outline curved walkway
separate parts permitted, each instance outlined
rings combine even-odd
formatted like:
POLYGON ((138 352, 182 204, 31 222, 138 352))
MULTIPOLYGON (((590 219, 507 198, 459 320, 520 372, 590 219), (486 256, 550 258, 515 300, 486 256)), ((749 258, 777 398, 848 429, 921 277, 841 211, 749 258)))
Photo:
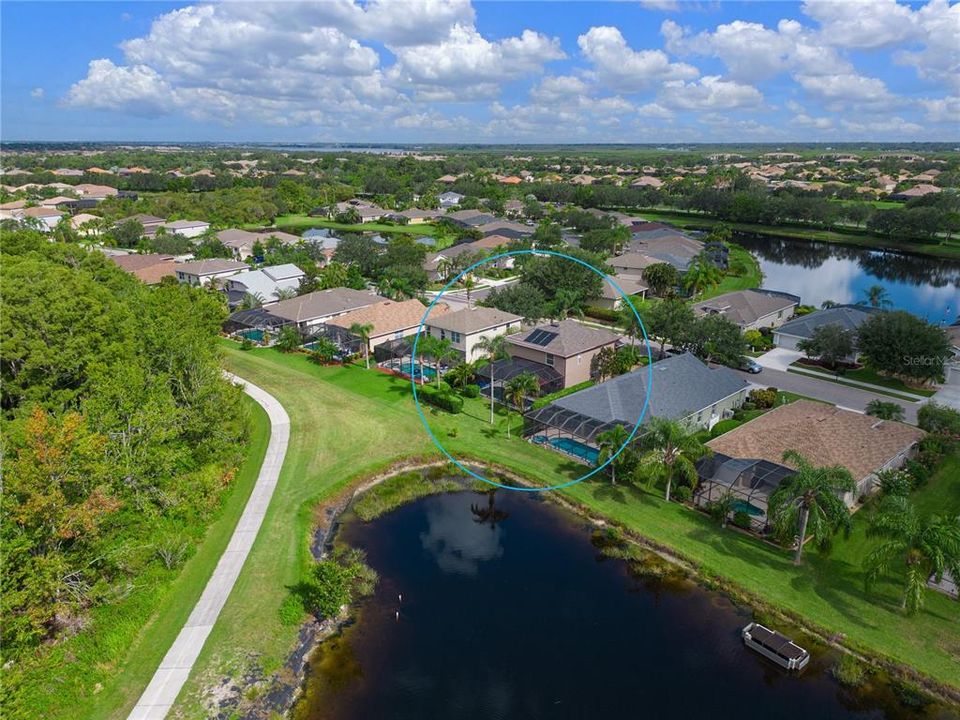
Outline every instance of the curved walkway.
POLYGON ((271 424, 270 439, 257 480, 230 541, 192 612, 129 716, 127 720, 159 720, 165 717, 175 701, 189 674, 233 587, 258 533, 275 488, 286 452, 289 438, 289 417, 279 402, 270 394, 234 375, 225 373, 229 379, 242 386, 245 392, 266 410, 271 424))

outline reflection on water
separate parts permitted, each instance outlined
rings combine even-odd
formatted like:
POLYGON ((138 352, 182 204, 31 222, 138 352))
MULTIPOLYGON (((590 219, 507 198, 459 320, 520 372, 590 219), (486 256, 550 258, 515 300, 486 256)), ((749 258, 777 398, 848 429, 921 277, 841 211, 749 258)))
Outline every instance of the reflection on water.
POLYGON ((855 303, 863 300, 868 287, 878 284, 884 286, 895 308, 907 310, 934 323, 952 322, 960 312, 960 262, 835 244, 735 233, 733 239, 758 256, 764 275, 764 287, 789 292, 800 296, 803 303, 818 306, 826 300, 842 303, 855 303))
POLYGON ((481 494, 462 492, 419 500, 368 523, 346 521, 339 539, 363 550, 381 578, 374 596, 362 605, 358 621, 333 643, 325 643, 314 660, 304 698, 293 714, 297 720, 363 720, 597 718, 713 718, 719 720, 819 720, 823 718, 942 718, 932 711, 907 711, 886 696, 843 690, 828 674, 835 657, 803 640, 814 656, 803 675, 791 675, 744 648, 738 632, 750 619, 746 611, 718 595, 687 583, 665 582, 631 573, 623 562, 599 555, 583 522, 553 506, 520 493, 481 494), (493 507, 497 522, 488 522, 493 507))
POLYGON ((442 496, 424 501, 428 530, 419 535, 423 548, 434 557, 438 565, 444 572, 468 575, 476 575, 479 564, 501 556, 503 552, 501 541, 502 529, 492 523, 489 527, 476 522, 464 522, 461 508, 444 501, 442 496))

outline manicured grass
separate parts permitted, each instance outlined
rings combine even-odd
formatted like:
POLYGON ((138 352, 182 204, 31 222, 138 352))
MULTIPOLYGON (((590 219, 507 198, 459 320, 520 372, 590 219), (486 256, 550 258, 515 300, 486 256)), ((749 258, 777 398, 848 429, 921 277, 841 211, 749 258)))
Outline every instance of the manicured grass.
MULTIPOLYGON (((405 457, 440 458, 423 428, 412 403, 409 380, 354 366, 317 367, 300 354, 284 355, 270 348, 244 352, 229 347, 226 352, 228 369, 266 389, 283 403, 291 418, 291 443, 280 480, 257 542, 177 706, 182 714, 193 718, 204 715, 198 700, 201 687, 218 681, 224 674, 257 665, 268 673, 278 669, 295 644, 297 628, 282 627, 277 612, 289 586, 297 582, 310 563, 308 530, 312 526, 314 504, 348 484, 405 457)), ((925 610, 912 618, 900 614, 898 586, 882 582, 871 595, 864 591, 859 561, 863 550, 845 549, 842 537, 832 558, 821 558, 811 552, 805 564, 797 569, 786 552, 730 530, 722 531, 705 516, 681 505, 664 503, 659 492, 622 484, 612 488, 606 480, 589 480, 564 491, 567 496, 700 564, 706 572, 726 578, 754 593, 833 632, 843 633, 852 644, 912 665, 940 681, 958 685, 955 662, 960 645, 956 603, 930 593, 925 610)), ((492 427, 485 398, 467 399, 464 413, 457 415, 424 409, 432 429, 455 457, 479 459, 506 467, 537 483, 554 484, 583 475, 588 467, 516 437, 508 440, 503 412, 492 427)), ((939 481, 957 486, 960 477, 946 472, 939 481)), ((510 419, 515 434, 520 424, 515 413, 510 419)))
POLYGON ((255 483, 270 435, 269 420, 265 411, 251 399, 244 397, 251 414, 251 434, 246 449, 246 458, 236 474, 232 488, 226 495, 221 510, 211 523, 196 551, 177 572, 158 569, 148 577, 140 577, 134 591, 120 602, 99 608, 92 614, 90 628, 53 647, 43 684, 48 695, 43 705, 45 718, 124 718, 133 707, 188 617, 228 543, 255 483))
POLYGON ((928 397, 932 397, 936 391, 928 388, 920 388, 909 385, 897 378, 879 374, 873 369, 864 367, 859 369, 844 372, 841 377, 886 387, 891 389, 928 397))
POLYGON ((838 376, 833 375, 827 369, 804 364, 798 361, 793 363, 787 368, 788 372, 809 377, 814 377, 829 382, 863 390, 870 390, 850 380, 875 384, 877 388, 873 392, 906 402, 917 402, 909 395, 931 397, 935 391, 927 390, 919 390, 906 385, 895 378, 890 378, 868 371, 859 376, 860 371, 848 371, 838 376))
POLYGON ((763 279, 763 275, 758 261, 749 251, 738 245, 731 243, 729 257, 729 266, 731 271, 737 271, 737 275, 729 272, 717 286, 706 291, 695 298, 697 302, 708 299, 730 292, 761 287, 763 279))
POLYGON ((416 237, 427 236, 432 237, 437 241, 436 249, 443 249, 454 243, 454 237, 444 233, 442 228, 430 223, 403 225, 371 222, 356 225, 339 223, 323 218, 318 218, 300 214, 278 216, 274 221, 277 228, 283 230, 299 230, 311 228, 327 228, 349 232, 361 233, 366 232, 375 232, 383 234, 396 234, 411 235, 416 237))

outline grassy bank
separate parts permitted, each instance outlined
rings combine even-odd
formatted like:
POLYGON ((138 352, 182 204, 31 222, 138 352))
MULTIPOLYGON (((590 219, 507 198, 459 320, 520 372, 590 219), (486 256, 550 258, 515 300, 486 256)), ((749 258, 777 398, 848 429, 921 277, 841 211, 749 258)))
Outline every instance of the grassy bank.
MULTIPOLYGON (((407 380, 352 366, 316 367, 301 355, 284 355, 274 350, 227 351, 227 368, 259 385, 282 401, 291 418, 292 430, 287 460, 257 542, 177 706, 180 716, 202 717, 201 688, 217 683, 224 674, 276 670, 295 645, 297 630, 280 624, 278 610, 287 588, 297 582, 310 561, 308 537, 314 503, 402 458, 441 459, 416 416, 407 380)), ((864 591, 860 560, 864 550, 838 539, 835 555, 824 559, 811 552, 803 567, 793 566, 789 553, 731 531, 722 532, 710 519, 681 505, 664 503, 658 491, 623 485, 612 488, 605 479, 581 483, 565 491, 568 497, 689 558, 708 574, 722 577, 813 623, 845 636, 850 644, 913 666, 942 683, 957 685, 956 658, 960 642, 956 603, 940 595, 928 594, 926 609, 910 618, 899 611, 899 586, 893 581, 882 582, 871 595, 864 591)), ((584 474, 585 466, 515 437, 506 439, 506 419, 501 412, 491 428, 483 399, 470 399, 461 416, 426 410, 432 429, 452 453, 500 465, 537 483, 552 484, 584 474)), ((958 476, 942 471, 926 492, 945 484, 957 493, 958 476)), ((515 415, 510 418, 515 433, 519 424, 515 415)), ((854 526, 863 529, 860 516, 854 526)))
POLYGON ((197 544, 195 552, 179 569, 168 570, 157 564, 148 576, 140 576, 131 592, 120 601, 95 609, 85 630, 51 648, 36 673, 31 674, 31 685, 26 691, 35 701, 33 711, 28 708, 28 717, 63 718, 124 718, 136 702, 187 619, 228 543, 256 480, 270 435, 269 421, 265 411, 251 399, 244 397, 251 414, 251 434, 245 450, 245 458, 224 498, 222 506, 197 544))
POLYGON ((696 301, 706 300, 729 292, 762 287, 763 275, 758 261, 747 249, 735 244, 731 244, 729 256, 729 268, 727 273, 718 285, 697 296, 696 301))
POLYGON ((952 259, 960 259, 960 240, 955 239, 943 243, 901 242, 852 228, 843 231, 818 229, 809 227, 763 225, 759 224, 726 222, 690 213, 658 209, 656 210, 642 210, 638 212, 644 219, 667 222, 684 229, 701 229, 708 230, 714 226, 721 223, 735 231, 810 241, 819 241, 860 246, 875 249, 890 249, 912 254, 952 259))
POLYGON ((364 522, 368 522, 400 506, 417 499, 435 494, 454 491, 464 488, 462 484, 454 480, 435 477, 428 471, 411 471, 389 478, 366 491, 352 503, 353 512, 364 522))

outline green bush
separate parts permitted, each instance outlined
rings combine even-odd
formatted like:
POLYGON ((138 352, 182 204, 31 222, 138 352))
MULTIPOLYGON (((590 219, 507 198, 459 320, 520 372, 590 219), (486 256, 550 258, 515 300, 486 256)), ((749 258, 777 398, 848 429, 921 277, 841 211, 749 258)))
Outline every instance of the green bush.
POLYGON ((691 488, 688 486, 677 486, 673 492, 672 496, 677 502, 688 503, 692 498, 693 493, 691 488))
POLYGON ((913 487, 917 488, 927 483, 930 478, 931 474, 930 470, 920 461, 912 459, 908 459, 903 467, 912 479, 913 487))
POLYGON ((867 670, 861 662, 851 655, 843 654, 831 669, 831 673, 836 680, 842 685, 849 687, 859 687, 865 682, 867 674, 867 670))
POLYGON ((538 409, 543 407, 558 399, 592 386, 596 383, 592 380, 588 380, 583 382, 547 395, 540 397, 533 402, 531 409, 538 409))
POLYGON ((763 409, 768 409, 774 407, 778 398, 778 393, 776 388, 768 388, 764 389, 755 389, 750 392, 748 396, 749 400, 756 408, 763 409))
POLYGON ((734 419, 720 420, 710 431, 710 436, 713 438, 717 437, 738 427, 743 423, 741 421, 734 419))
POLYGON ((884 495, 890 495, 907 497, 914 487, 914 479, 907 471, 886 469, 877 473, 879 486, 881 491, 884 495))
POLYGON ((454 414, 462 412, 463 404, 463 398, 453 394, 449 391, 439 390, 434 386, 426 385, 418 389, 418 396, 425 402, 454 414))
POLYGON ((744 529, 751 529, 751 517, 746 511, 740 510, 734 513, 732 521, 735 526, 744 529))
POLYGON ((248 351, 254 348, 255 346, 252 340, 248 337, 243 337, 240 345, 240 349, 244 351, 248 351))
POLYGON ((475 398, 479 397, 480 393, 480 389, 479 385, 473 384, 468 384, 463 388, 462 395, 468 398, 475 398))
POLYGON ((279 616, 282 625, 286 627, 296 626, 302 622, 305 612, 302 598, 294 594, 289 594, 284 598, 279 609, 279 616))
POLYGON ((953 436, 960 436, 960 412, 948 406, 933 402, 929 402, 921 407, 918 412, 918 426, 923 430, 934 433, 953 436))
POLYGON ((597 306, 587 306, 584 310, 584 314, 589 317, 600 320, 610 322, 617 322, 620 318, 620 314, 615 310, 597 306))

